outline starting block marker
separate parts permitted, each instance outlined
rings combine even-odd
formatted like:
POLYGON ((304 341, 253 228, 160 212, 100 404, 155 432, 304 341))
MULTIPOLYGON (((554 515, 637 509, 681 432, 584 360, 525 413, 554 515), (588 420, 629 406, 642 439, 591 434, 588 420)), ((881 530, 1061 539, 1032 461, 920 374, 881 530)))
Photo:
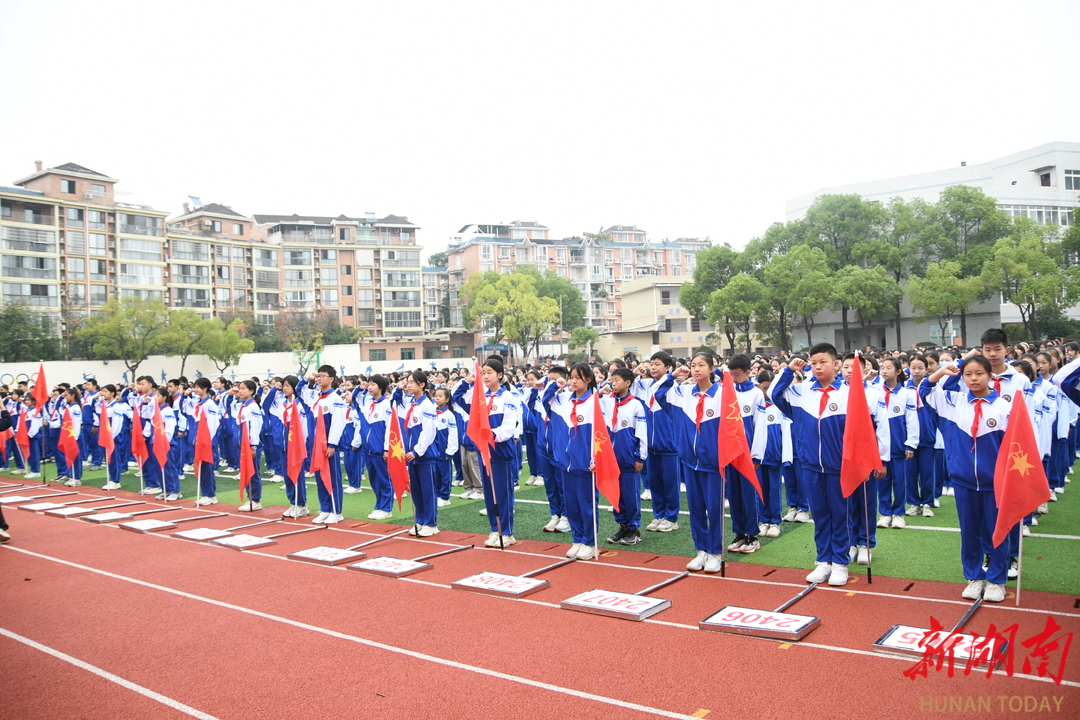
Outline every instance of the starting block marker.
POLYGON ((557 562, 553 564, 519 576, 506 575, 492 572, 482 572, 451 583, 451 588, 485 594, 518 598, 522 598, 549 587, 550 583, 546 580, 539 579, 535 576, 576 561, 577 560, 573 558, 557 562))
POLYGON ((24 484, 20 483, 16 483, 12 484, 8 484, 0 485, 4 489, 0 490, 0 495, 7 494, 13 492, 17 492, 21 490, 19 489, 26 490, 24 484))
POLYGON ((327 529, 327 524, 309 527, 262 537, 245 534, 233 535, 209 541, 211 544, 236 550, 254 549, 277 544, 276 538, 318 530, 327 529))
POLYGON ((288 554, 286 558, 327 566, 335 566, 367 558, 367 553, 358 551, 359 549, 406 533, 409 529, 404 529, 351 547, 342 549, 324 546, 317 547, 288 554))
POLYGON ((205 542, 229 536, 238 530, 274 523, 281 522, 281 519, 270 519, 226 529, 196 528, 189 530, 184 530, 171 533, 172 537, 200 542, 205 542))
POLYGON ((77 491, 72 491, 30 496, 8 495, 0 498, 0 505, 4 505, 28 502, 35 500, 78 494, 77 491))
POLYGON ((216 513, 216 514, 197 516, 167 521, 155 519, 136 520, 129 522, 120 523, 118 527, 130 531, 142 533, 149 533, 167 529, 175 529, 179 523, 216 517, 227 515, 227 513, 216 513))
POLYGON ((818 584, 814 583, 771 612, 763 610, 733 606, 726 606, 698 623, 699 629, 734 634, 776 639, 798 641, 818 627, 822 621, 820 617, 798 615, 781 612, 815 589, 818 584))
POLYGON ((43 512, 73 505, 85 504, 117 499, 113 497, 102 497, 97 499, 70 501, 63 503, 44 502, 18 506, 18 509, 33 512, 43 512))
POLYGON ((984 662, 993 662, 996 668, 1007 650, 1008 642, 999 638, 992 639, 992 648, 985 639, 959 630, 981 605, 984 600, 980 596, 972 605, 951 631, 941 630, 931 633, 930 629, 903 625, 894 625, 880 638, 873 644, 873 650, 884 654, 908 657, 921 657, 926 653, 928 648, 942 646, 938 650, 931 650, 936 654, 946 654, 958 662, 967 662, 973 654, 984 662))
POLYGON ((414 574, 431 568, 433 565, 424 561, 437 557, 473 548, 473 544, 454 548, 420 557, 413 560, 404 560, 387 557, 380 557, 367 559, 346 566, 348 569, 388 577, 399 578, 414 574))
POLYGON ((121 520, 128 520, 135 516, 150 514, 161 512, 178 510, 184 508, 178 507, 172 508, 160 508, 128 513, 122 512, 109 512, 83 516, 80 519, 87 522, 98 524, 102 524, 114 522, 121 520))
POLYGON ((69 518, 75 518, 93 514, 102 510, 133 505, 145 504, 145 501, 129 501, 131 502, 118 503, 113 505, 101 506, 97 508, 84 507, 80 505, 57 508, 52 510, 46 510, 43 514, 51 516, 69 518))
POLYGON ((585 592, 561 602, 560 607, 565 609, 635 621, 642 621, 670 607, 670 600, 657 598, 646 597, 649 593, 674 583, 689 575, 689 572, 685 571, 680 574, 633 594, 601 590, 597 589, 585 592))

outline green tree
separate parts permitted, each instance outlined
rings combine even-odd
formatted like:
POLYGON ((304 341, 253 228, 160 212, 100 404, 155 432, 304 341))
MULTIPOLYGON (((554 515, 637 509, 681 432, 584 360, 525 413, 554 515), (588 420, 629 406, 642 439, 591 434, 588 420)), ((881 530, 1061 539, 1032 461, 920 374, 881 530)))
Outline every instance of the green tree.
MULTIPOLYGON (((745 335, 746 349, 750 353, 752 344, 750 337, 751 326, 755 319, 768 312, 769 306, 768 288, 751 275, 743 273, 735 276, 724 286, 713 293, 710 299, 708 318, 716 325, 730 325, 745 335)), ((735 341, 730 333, 728 337, 732 352, 735 352, 735 341)))
POLYGON ((169 340, 166 354, 181 356, 181 362, 180 375, 184 375, 187 359, 193 354, 201 354, 205 352, 203 345, 204 338, 214 329, 214 322, 210 319, 204 319, 194 310, 190 308, 178 308, 169 310, 169 340))
POLYGON ((567 279, 558 275, 550 269, 542 273, 531 265, 521 265, 514 268, 515 273, 528 275, 533 278, 537 297, 553 299, 560 308, 562 320, 552 324, 552 332, 569 332, 583 324, 587 309, 580 291, 567 279))
MULTIPOLYGON (((994 244, 1009 233, 1010 227, 1008 216, 998 209, 995 198, 986 196, 981 189, 956 184, 943 190, 934 208, 935 219, 941 230, 933 248, 933 255, 939 260, 956 260, 961 266, 960 278, 968 278, 982 274, 984 266, 993 252, 994 244)), ((961 336, 967 343, 966 307, 960 311, 961 336)))
POLYGON ((461 293, 466 302, 462 317, 467 327, 491 332, 491 343, 497 344, 507 337, 508 322, 513 323, 516 316, 529 313, 528 306, 538 302, 533 277, 527 274, 517 273, 502 275, 494 271, 474 274, 462 288, 461 293))
POLYGON ((134 297, 121 299, 110 299, 99 315, 92 316, 78 331, 78 337, 91 344, 93 354, 96 359, 121 359, 132 377, 136 376, 138 367, 148 356, 167 352, 172 341, 169 329, 169 311, 161 300, 150 300, 134 297))
POLYGON ((568 348, 571 350, 588 347, 595 344, 599 339, 599 333, 593 328, 589 326, 581 326, 573 330, 569 339, 568 348))
POLYGON ((448 267, 448 253, 444 251, 442 252, 436 252, 429 255, 428 260, 428 267, 448 267))
POLYGON ((1024 216, 1015 219, 1011 233, 995 243, 991 256, 983 268, 982 277, 988 291, 1000 293, 1004 300, 1018 306, 1028 340, 1037 341, 1042 338, 1036 319, 1036 312, 1039 308, 1057 304, 1069 306, 1077 299, 1076 282, 1070 282, 1067 274, 1062 272, 1052 257, 1059 252, 1058 227, 1053 225, 1039 225, 1024 216))
POLYGON ((284 352, 290 350, 283 338, 278 335, 274 325, 268 325, 256 322, 255 316, 250 313, 220 313, 219 317, 226 326, 230 325, 236 320, 240 320, 244 329, 242 335, 253 342, 255 346, 254 353, 284 352))
MULTIPOLYGON (((736 273, 735 268, 740 254, 726 244, 721 246, 712 246, 697 253, 696 264, 693 274, 693 281, 683 283, 680 289, 679 300, 681 305, 695 318, 700 320, 709 317, 709 304, 712 293, 726 285, 736 273)), ((733 342, 733 332, 727 337, 733 342)))
MULTIPOLYGON (((791 346, 789 342, 792 317, 799 314, 799 303, 801 299, 799 292, 800 282, 815 273, 823 276, 828 270, 825 253, 820 249, 805 244, 792 247, 783 254, 772 254, 761 270, 761 279, 768 291, 769 302, 777 317, 778 340, 782 350, 789 350, 791 346)), ((815 312, 820 311, 825 305, 824 298, 822 302, 815 312)), ((809 318, 812 325, 812 312, 809 318)))
POLYGON ((902 290, 898 283, 881 267, 865 269, 850 264, 836 273, 833 285, 833 307, 846 306, 854 310, 861 326, 866 346, 872 346, 871 335, 872 324, 891 313, 902 294, 902 290))
POLYGON ((982 281, 981 276, 965 278, 961 277, 962 270, 959 263, 954 260, 928 264, 924 278, 913 277, 908 280, 907 289, 915 320, 920 323, 932 318, 936 319, 940 329, 943 344, 949 322, 961 312, 977 301, 982 291, 982 281))
POLYGON ((227 326, 220 318, 214 318, 211 322, 212 328, 204 337, 201 350, 215 365, 219 373, 224 373, 227 368, 238 363, 241 355, 253 352, 256 344, 245 336, 249 326, 240 318, 233 319, 227 326))
POLYGON ((60 340, 51 332, 51 322, 44 314, 32 311, 27 306, 20 304, 5 304, 0 309, 0 362, 8 363, 47 360, 62 360, 64 356, 60 340))
POLYGON ((528 347, 532 344, 534 357, 538 357, 540 342, 546 336, 550 335, 552 327, 558 323, 559 317, 559 310, 558 303, 550 297, 537 297, 534 302, 526 302, 522 304, 514 315, 508 318, 505 325, 507 338, 520 347, 523 356, 528 356, 528 347))

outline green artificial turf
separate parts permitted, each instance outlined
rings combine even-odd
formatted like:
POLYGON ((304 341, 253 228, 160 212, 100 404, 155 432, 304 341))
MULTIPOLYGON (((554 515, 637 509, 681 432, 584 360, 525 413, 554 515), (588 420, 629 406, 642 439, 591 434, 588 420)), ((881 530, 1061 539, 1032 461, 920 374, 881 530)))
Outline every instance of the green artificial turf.
MULTIPOLYGON (((917 527, 959 528, 953 497, 942 497, 934 518, 906 517, 907 529, 878 529, 873 565, 874 574, 900 578, 963 583, 959 555, 960 533, 953 530, 921 530, 917 527)), ((1041 535, 1080 536, 1080 481, 1066 485, 1066 491, 1032 530, 1034 536, 1023 539, 1024 589, 1080 595, 1080 539, 1037 537, 1041 535)), ((727 553, 728 561, 781 567, 812 568, 815 556, 812 524, 782 523, 780 538, 760 538, 762 549, 751 555, 727 553)), ((619 529, 610 510, 601 510, 599 528, 602 548, 622 552, 627 551, 690 557, 694 555, 688 515, 680 514, 680 529, 670 533, 642 532, 644 540, 635 546, 614 545, 602 541, 619 529)), ((516 492, 514 534, 517 538, 570 544, 570 533, 544 533, 541 528, 550 520, 544 487, 524 485, 528 470, 523 468, 520 489, 516 492)), ((452 506, 438 509, 440 529, 486 534, 490 532, 488 518, 478 514, 484 501, 460 499, 461 487, 452 488, 452 506)), ((365 517, 374 509, 374 494, 365 480, 363 493, 344 495, 343 515, 359 522, 370 522, 365 517)), ((238 480, 217 477, 217 496, 222 503, 239 504, 238 480)), ((282 483, 263 483, 262 505, 288 506, 282 483)), ((395 506, 390 524, 409 525, 414 513, 407 497, 400 511, 395 506)), ((195 476, 183 475, 180 488, 184 498, 196 497, 195 476)), ((83 483, 99 487, 106 481, 105 470, 84 472, 83 483)), ((131 471, 122 477, 122 490, 139 491, 139 479, 131 471)), ((308 478, 308 508, 318 512, 317 487, 308 478)), ((55 465, 44 464, 48 479, 55 476, 55 465)), ((0 469, 0 477, 21 482, 21 475, 10 476, 0 469)), ((865 567, 851 564, 851 572, 865 575, 865 567)), ((647 510, 642 517, 642 528, 653 518, 647 510)), ((645 508, 652 507, 650 501, 642 501, 645 508)), ((682 511, 686 510, 685 494, 682 500, 682 511)), ((725 536, 730 539, 730 525, 725 536)))

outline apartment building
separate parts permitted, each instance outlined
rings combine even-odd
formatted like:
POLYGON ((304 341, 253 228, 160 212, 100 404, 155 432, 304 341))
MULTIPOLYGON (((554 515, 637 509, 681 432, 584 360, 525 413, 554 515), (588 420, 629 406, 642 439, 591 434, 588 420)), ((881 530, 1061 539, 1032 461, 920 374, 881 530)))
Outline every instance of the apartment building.
POLYGON ((106 304, 110 297, 160 298, 167 293, 168 263, 166 232, 166 212, 142 205, 116 201, 117 179, 73 163, 45 169, 38 161, 33 173, 14 182, 14 187, 0 187, 0 250, 2 269, 2 303, 22 303, 40 312, 46 323, 59 334, 67 318, 76 319, 106 304))
POLYGON ((613 225, 585 238, 551 239, 547 237, 548 229, 538 223, 517 221, 508 225, 467 225, 452 238, 448 250, 448 286, 450 295, 451 323, 460 322, 460 289, 473 274, 487 271, 510 272, 514 266, 528 264, 543 272, 550 270, 571 281, 581 293, 586 305, 586 323, 603 334, 622 330, 622 288, 624 283, 647 277, 691 275, 695 266, 696 252, 709 246, 707 239, 681 238, 674 241, 650 241, 645 231, 633 226, 613 225))

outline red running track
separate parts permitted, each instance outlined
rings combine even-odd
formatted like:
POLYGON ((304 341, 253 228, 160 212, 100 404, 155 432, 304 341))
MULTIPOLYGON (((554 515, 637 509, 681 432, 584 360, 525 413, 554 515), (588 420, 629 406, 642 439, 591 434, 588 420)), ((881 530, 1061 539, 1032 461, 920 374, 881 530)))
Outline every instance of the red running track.
MULTIPOLYGON (((1056 717, 1080 717, 1080 672, 1073 663, 1062 686, 1032 678, 935 673, 913 682, 901 675, 913 662, 870 653, 871 643, 895 622, 926 626, 931 614, 950 627, 968 608, 953 585, 904 581, 879 577, 872 585, 814 591, 790 611, 822 616, 822 626, 798 644, 698 631, 697 622, 726 604, 773 608, 805 587, 800 571, 731 564, 732 578, 693 576, 655 593, 672 601, 672 608, 639 624, 561 610, 558 601, 593 588, 635 592, 671 576, 686 559, 627 552, 613 554, 599 563, 575 563, 549 573, 552 587, 521 601, 451 590, 448 583, 485 569, 516 575, 558 560, 566 545, 527 542, 508 552, 474 549, 434 559, 434 569, 401 581, 283 559, 286 553, 323 544, 344 548, 398 528, 372 523, 354 529, 323 530, 282 538, 278 545, 245 553, 8 509, 17 538, 0 552, 0 661, 0 704, 10 718, 141 717, 289 718, 308 710, 323 718, 609 718, 674 717, 759 718, 765 713, 837 718, 903 718, 919 714, 921 700, 949 697, 1046 697, 1056 717), (138 686, 126 687, 11 638, 13 633, 138 686), (140 688, 191 709, 188 713, 140 693, 140 688)), ((966 627, 977 630, 1019 622, 1023 636, 1040 631, 1049 612, 1067 630, 1080 634, 1080 616, 1069 597, 1024 592, 1024 608, 983 607, 966 627)), ((446 531, 431 541, 390 539, 369 549, 369 554, 411 558, 482 538, 446 531)), ((181 526, 232 527, 252 520, 236 514, 181 526)), ((311 525, 280 523, 251 530, 262 536, 311 525)), ((191 516, 189 509, 149 517, 191 516)))

